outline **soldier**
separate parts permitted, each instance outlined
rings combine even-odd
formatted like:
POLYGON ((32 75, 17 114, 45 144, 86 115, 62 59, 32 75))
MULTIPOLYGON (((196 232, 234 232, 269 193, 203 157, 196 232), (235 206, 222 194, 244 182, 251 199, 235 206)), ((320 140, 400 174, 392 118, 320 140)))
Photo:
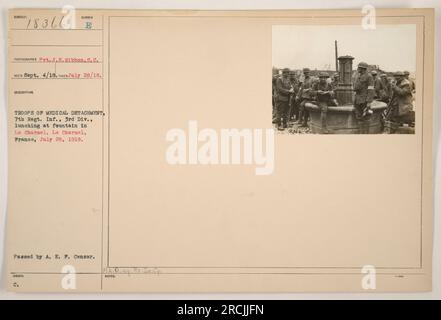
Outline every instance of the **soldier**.
POLYGON ((292 84, 298 83, 297 82, 296 72, 294 70, 290 70, 289 73, 289 79, 292 84))
POLYGON ((289 107, 288 120, 293 120, 294 118, 298 119, 298 107, 295 98, 299 90, 300 86, 298 79, 297 81, 296 72, 292 69, 289 73, 289 78, 294 91, 292 95, 290 96, 289 107))
POLYGON ((280 131, 286 128, 289 108, 289 104, 290 96, 293 92, 293 88, 290 82, 289 77, 289 70, 290 69, 286 68, 282 70, 282 77, 277 79, 276 82, 277 101, 276 104, 276 123, 280 131))
POLYGON ((333 76, 332 81, 331 83, 332 87, 333 90, 337 89, 339 81, 339 73, 335 73, 333 76))
POLYGON ((304 107, 307 102, 312 100, 310 93, 313 84, 313 80, 310 76, 310 69, 308 68, 304 68, 303 71, 304 76, 304 80, 300 88, 296 98, 299 104, 299 118, 297 123, 301 125, 302 126, 307 126, 307 122, 309 115, 308 110, 304 107))
POLYGON ((411 85, 410 81, 405 78, 405 74, 402 72, 396 72, 394 76, 396 80, 396 83, 391 85, 393 95, 387 111, 386 116, 387 120, 391 120, 395 122, 406 123, 414 124, 415 119, 415 115, 413 111, 411 85))
POLYGON ((411 79, 409 78, 410 74, 409 71, 404 71, 404 75, 405 79, 409 81, 412 94, 416 93, 415 92, 415 82, 411 79))
POLYGON ((387 103, 391 100, 390 99, 392 93, 391 88, 391 84, 386 74, 384 74, 384 73, 380 75, 380 80, 381 84, 380 86, 378 99, 383 102, 387 103))
POLYGON ((367 72, 368 64, 364 62, 360 62, 358 65, 358 76, 354 84, 355 97, 354 100, 355 117, 360 123, 360 133, 368 133, 368 129, 365 122, 369 114, 370 106, 373 100, 375 92, 374 91, 374 80, 372 76, 367 72))
POLYGON ((329 75, 325 72, 321 72, 319 75, 319 81, 314 84, 311 93, 315 98, 318 106, 321 110, 321 121, 322 133, 329 133, 327 127, 327 116, 328 106, 332 104, 332 102, 334 95, 332 84, 327 82, 329 75))
POLYGON ((382 88, 382 84, 380 78, 377 76, 378 74, 376 70, 372 70, 371 73, 374 83, 374 89, 375 93, 374 98, 376 99, 380 99, 380 92, 382 88))

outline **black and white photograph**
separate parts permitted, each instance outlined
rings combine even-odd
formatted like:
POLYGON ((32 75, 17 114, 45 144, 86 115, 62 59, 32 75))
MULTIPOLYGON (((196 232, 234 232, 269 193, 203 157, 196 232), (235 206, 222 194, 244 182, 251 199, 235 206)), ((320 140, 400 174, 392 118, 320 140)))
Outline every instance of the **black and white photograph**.
POLYGON ((396 25, 378 25, 373 29, 367 29, 359 25, 338 25, 316 26, 282 25, 272 26, 272 124, 282 134, 415 134, 415 100, 417 83, 416 74, 416 29, 414 25, 396 25))

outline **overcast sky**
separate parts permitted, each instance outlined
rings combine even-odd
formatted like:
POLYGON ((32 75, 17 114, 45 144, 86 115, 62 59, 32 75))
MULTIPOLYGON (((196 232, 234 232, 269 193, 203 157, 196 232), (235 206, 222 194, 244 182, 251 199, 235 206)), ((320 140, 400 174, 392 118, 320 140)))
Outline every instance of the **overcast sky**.
POLYGON ((273 46, 272 54, 274 67, 286 67, 294 69, 301 69, 305 67, 313 69, 326 69, 335 70, 335 61, 334 40, 338 40, 338 56, 349 55, 354 57, 354 67, 361 61, 371 64, 379 65, 382 70, 389 71, 407 70, 413 73, 416 67, 416 25, 378 25, 376 30, 364 30, 359 25, 337 26, 300 26, 286 25, 284 26, 273 26, 272 36, 273 46))

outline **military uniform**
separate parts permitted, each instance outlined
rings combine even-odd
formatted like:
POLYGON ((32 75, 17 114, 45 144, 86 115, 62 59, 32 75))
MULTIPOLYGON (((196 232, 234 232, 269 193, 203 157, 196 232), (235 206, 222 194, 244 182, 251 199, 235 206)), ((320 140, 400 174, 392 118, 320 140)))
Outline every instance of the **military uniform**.
POLYGON ((378 100, 388 103, 390 100, 392 92, 391 89, 391 84, 385 75, 379 79, 379 84, 375 83, 375 89, 378 100))
POLYGON ((315 96, 315 101, 317 101, 317 103, 326 103, 327 105, 331 105, 332 96, 333 92, 333 87, 331 83, 327 83, 315 82, 312 88, 311 95, 315 96), (320 94, 320 91, 324 92, 328 92, 330 93, 326 95, 320 94))
POLYGON ((276 104, 276 124, 284 128, 286 127, 288 115, 289 107, 290 96, 292 93, 292 86, 289 78, 282 77, 277 79, 276 82, 277 101, 276 104))
POLYGON ((333 79, 333 80, 330 84, 333 90, 337 89, 338 87, 338 79, 333 79))
POLYGON ((290 97, 289 106, 288 119, 290 120, 294 118, 294 115, 298 120, 298 104, 295 98, 300 88, 299 83, 295 76, 291 76, 290 79, 291 85, 293 89, 293 93, 290 97))
POLYGON ((354 84, 355 97, 354 100, 355 115, 358 120, 364 120, 367 114, 370 104, 373 100, 374 96, 374 82, 373 78, 368 72, 359 74, 354 84))
POLYGON ((412 121, 412 114, 414 119, 414 114, 412 111, 413 107, 412 100, 412 96, 411 85, 410 81, 404 78, 396 84, 392 86, 393 94, 393 98, 391 103, 392 109, 392 114, 391 112, 392 119, 398 122, 407 122, 412 121))
POLYGON ((410 79, 406 79, 410 82, 411 92, 414 94, 416 90, 416 86, 414 80, 413 80, 409 78, 410 79))
POLYGON ((410 74, 408 71, 405 71, 404 73, 405 79, 409 81, 410 85, 410 88, 413 95, 415 92, 416 87, 415 86, 415 82, 411 79, 409 78, 410 74))
POLYGON ((313 79, 309 76, 305 76, 305 78, 300 88, 297 97, 298 102, 299 100, 299 118, 298 123, 303 125, 306 126, 309 115, 309 113, 305 106, 306 103, 312 100, 312 96, 310 91, 312 90, 313 83, 313 79))
POLYGON ((338 88, 339 80, 339 74, 337 73, 336 72, 332 78, 331 84, 332 88, 332 90, 336 90, 338 88))
MULTIPOLYGON (((314 83, 310 94, 314 96, 318 106, 321 110, 321 121, 322 133, 328 133, 327 126, 327 116, 328 106, 333 104, 333 95, 334 95, 332 83, 325 82, 318 82, 314 83)), ((328 74, 320 74, 320 78, 326 78, 328 74)))
POLYGON ((375 99, 379 99, 380 95, 380 91, 382 87, 381 79, 380 78, 376 76, 371 76, 373 77, 374 89, 374 97, 375 99))
POLYGON ((412 96, 415 94, 416 90, 416 88, 414 80, 409 78, 406 78, 406 79, 409 83, 410 88, 411 90, 412 96))

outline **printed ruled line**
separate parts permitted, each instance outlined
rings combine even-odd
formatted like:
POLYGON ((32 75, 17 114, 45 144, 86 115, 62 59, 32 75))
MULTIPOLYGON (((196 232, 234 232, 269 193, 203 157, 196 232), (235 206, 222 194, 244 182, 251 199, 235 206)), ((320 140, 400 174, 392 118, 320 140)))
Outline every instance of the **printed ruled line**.
POLYGON ((424 153, 424 95, 425 97, 424 91, 425 83, 424 85, 425 76, 424 71, 425 73, 425 57, 426 51, 425 53, 426 39, 425 37, 426 33, 426 25, 425 16, 423 16, 423 57, 423 66, 422 85, 423 91, 422 98, 421 115, 422 119, 421 125, 422 129, 421 140, 421 155, 420 159, 421 163, 421 182, 420 186, 421 190, 420 199, 421 200, 420 207, 421 208, 420 215, 420 267, 423 268, 423 247, 424 249, 423 242, 423 205, 424 195, 423 191, 424 189, 423 185, 424 179, 424 157, 423 159, 424 153))
POLYGON ((12 44, 9 46, 16 47, 102 47, 102 45, 72 45, 74 44, 60 45, 42 44, 12 44))
POLYGON ((37 64, 38 63, 47 64, 51 63, 66 64, 73 64, 77 63, 90 64, 100 64, 104 63, 101 61, 91 62, 83 61, 73 62, 75 61, 69 62, 51 61, 11 61, 11 63, 24 64, 29 63, 33 63, 37 64))
POLYGON ((17 28, 12 28, 9 30, 16 31, 100 31, 103 29, 35 29, 17 28))
MULTIPOLYGON (((77 272, 71 274, 80 275, 149 275, 153 276, 166 275, 234 275, 270 275, 355 275, 359 276, 361 274, 358 272, 335 272, 331 273, 323 272, 240 272, 236 273, 226 272, 161 272, 157 273, 151 272, 101 272, 77 272)), ((65 275, 68 273, 56 272, 12 272, 9 274, 14 275, 65 275)), ((403 276, 408 275, 423 276, 427 273, 419 273, 383 272, 376 272, 377 275, 403 276)))
POLYGON ((102 78, 12 78, 9 80, 102 80, 102 78))
MULTIPOLYGON (((110 266, 107 268, 120 269, 332 269, 361 270, 364 266, 348 266, 350 267, 342 266, 295 266, 297 267, 287 266, 283 267, 279 266, 110 266)), ((416 266, 414 267, 405 267, 389 266, 391 267, 383 266, 379 266, 374 269, 381 270, 421 270, 421 267, 416 266)))
MULTIPOLYGON (((101 194, 101 251, 100 262, 101 266, 100 270, 101 274, 100 279, 100 289, 103 290, 103 279, 104 261, 103 256, 104 258, 104 173, 104 161, 105 157, 104 150, 105 152, 104 145, 104 136, 105 132, 104 121, 104 117, 105 116, 101 117, 102 135, 101 167, 101 175, 102 173, 101 182, 101 189, 102 187, 101 194)), ((103 116, 105 114, 104 99, 104 88, 105 84, 104 79, 104 65, 101 61, 101 73, 102 77, 101 92, 101 98, 103 116)), ((101 56, 102 62, 104 59, 104 31, 105 30, 101 29, 101 35, 102 43, 101 56)), ((102 15, 101 21, 102 26, 104 22, 104 15, 102 15)))

